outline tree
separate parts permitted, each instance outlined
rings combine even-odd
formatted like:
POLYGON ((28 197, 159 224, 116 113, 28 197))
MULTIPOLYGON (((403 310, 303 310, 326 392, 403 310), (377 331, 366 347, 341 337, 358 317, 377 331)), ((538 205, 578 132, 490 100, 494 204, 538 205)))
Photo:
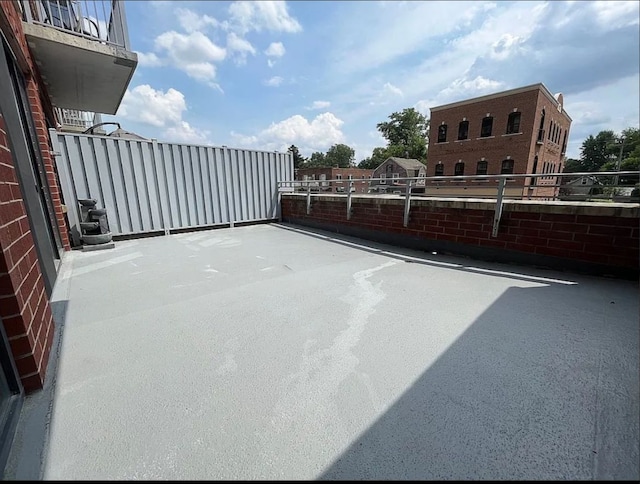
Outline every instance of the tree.
POLYGON ((343 144, 336 144, 331 146, 324 157, 324 161, 328 167, 334 167, 347 168, 354 165, 355 150, 347 145, 343 144))
POLYGON ((579 160, 569 158, 565 161, 563 172, 566 173, 574 173, 583 171, 583 169, 581 161, 579 160))
POLYGON ((295 169, 300 168, 302 167, 306 160, 302 155, 300 155, 298 147, 292 144, 288 149, 288 152, 292 154, 295 169))
POLYGON ((326 167, 325 154, 321 152, 314 152, 305 164, 305 168, 315 168, 326 167))
POLYGON ((393 154, 389 156, 397 156, 414 158, 424 162, 427 157, 429 120, 414 108, 406 108, 402 111, 392 113, 389 117, 390 121, 382 122, 377 124, 377 128, 389 144, 387 147, 393 154))
POLYGON ((582 142, 580 162, 583 171, 598 171, 606 162, 615 160, 616 143, 617 138, 613 131, 609 130, 605 130, 599 132, 595 137, 591 135, 582 142))

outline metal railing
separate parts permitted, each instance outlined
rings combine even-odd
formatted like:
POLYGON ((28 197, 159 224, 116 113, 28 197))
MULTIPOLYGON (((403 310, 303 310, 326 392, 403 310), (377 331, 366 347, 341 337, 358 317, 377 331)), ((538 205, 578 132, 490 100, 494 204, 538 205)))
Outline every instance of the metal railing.
POLYGON ((22 0, 23 20, 28 23, 43 25, 91 40, 123 48, 129 50, 129 40, 124 7, 122 0, 22 0))
MULTIPOLYGON (((632 191, 637 189, 640 178, 640 171, 621 171, 619 172, 596 172, 562 173, 448 176, 388 178, 354 179, 349 181, 349 189, 346 194, 330 193, 330 195, 346 196, 346 217, 349 221, 353 213, 352 200, 354 182, 369 182, 369 195, 374 188, 384 187, 392 189, 392 193, 385 196, 404 197, 403 226, 408 227, 412 200, 437 197, 467 198, 495 200, 492 236, 497 238, 504 199, 556 201, 608 201, 628 203, 640 203, 640 194, 622 195, 622 190, 632 191), (463 194, 466 188, 495 189, 495 194, 490 195, 474 194, 463 194), (435 192, 441 188, 449 188, 453 194, 444 195, 435 192), (558 181, 571 178, 570 182, 562 183, 558 181), (392 180, 398 184, 386 184, 392 180)), ((312 206, 312 194, 319 195, 318 191, 311 191, 317 181, 313 180, 291 180, 277 182, 279 214, 282 193, 300 190, 306 193, 306 214, 310 215, 312 206)), ((344 180, 322 180, 330 183, 344 180)))
POLYGON ((99 113, 60 108, 55 108, 55 112, 59 123, 64 127, 78 128, 80 130, 85 130, 96 124, 100 123, 102 119, 99 113))

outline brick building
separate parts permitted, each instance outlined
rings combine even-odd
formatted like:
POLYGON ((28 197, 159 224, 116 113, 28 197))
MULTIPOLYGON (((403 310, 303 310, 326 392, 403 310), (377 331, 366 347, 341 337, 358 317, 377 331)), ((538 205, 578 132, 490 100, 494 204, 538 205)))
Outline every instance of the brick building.
POLYGON ((0 202, 0 361, 0 469, 4 469, 24 395, 42 387, 55 333, 55 326, 50 300, 61 259, 70 246, 64 206, 77 201, 62 199, 54 157, 51 148, 48 130, 62 125, 59 114, 65 109, 71 109, 115 114, 137 64, 137 55, 129 50, 122 2, 110 2, 111 10, 101 10, 108 17, 91 22, 76 11, 74 4, 65 0, 40 1, 0 1, 0 8, 0 202))
MULTIPOLYGON (((431 108, 428 176, 437 176, 511 174, 537 174, 548 173, 549 177, 516 179, 507 184, 507 195, 530 197, 553 197, 559 189, 545 186, 558 183, 553 174, 562 172, 565 153, 572 119, 563 108, 563 94, 554 95, 541 83, 528 86, 431 108)), ((495 185, 485 181, 462 181, 428 188, 428 193, 434 195, 496 195, 495 185)))
MULTIPOLYGON (((372 176, 374 170, 354 168, 302 168, 296 170, 295 179, 301 181, 315 181, 311 185, 311 191, 330 192, 347 192, 346 186, 352 181, 356 193, 367 193, 369 186, 369 180, 372 176), (325 181, 327 180, 336 180, 335 182, 325 181)), ((301 187, 301 189, 306 191, 306 187, 301 187)))

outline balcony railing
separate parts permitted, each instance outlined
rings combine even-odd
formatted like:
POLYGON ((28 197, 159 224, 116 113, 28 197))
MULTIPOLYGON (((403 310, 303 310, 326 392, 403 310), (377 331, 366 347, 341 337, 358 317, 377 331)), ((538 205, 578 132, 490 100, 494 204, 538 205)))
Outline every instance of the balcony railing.
POLYGON ((67 127, 74 128, 78 131, 83 131, 94 125, 102 122, 101 114, 97 113, 68 109, 55 108, 56 115, 60 124, 61 124, 63 128, 67 127))
MULTIPOLYGON (((413 190, 419 186, 423 190, 436 186, 440 187, 449 183, 455 184, 461 180, 472 182, 486 182, 495 184, 495 195, 486 196, 472 195, 466 197, 462 194, 464 187, 459 185, 452 187, 461 193, 449 196, 457 198, 484 198, 495 203, 492 237, 497 237, 504 199, 527 199, 589 201, 638 202, 640 197, 633 192, 633 184, 637 184, 640 178, 640 171, 622 171, 618 172, 597 172, 575 173, 484 175, 412 177, 394 179, 403 182, 404 194, 400 189, 389 196, 399 196, 405 198, 404 215, 404 227, 408 225, 411 203, 411 199, 438 196, 438 194, 417 193, 413 190), (548 184, 536 186, 540 193, 527 193, 522 182, 528 178, 549 180, 548 184), (580 184, 574 185, 570 182, 561 183, 566 178, 573 178, 573 182, 580 181, 580 184), (516 184, 516 191, 509 191, 508 183, 516 184), (622 195, 622 189, 631 191, 629 195, 622 195), (583 179, 592 183, 587 186, 582 185, 583 179)), ((306 189, 306 212, 308 216, 311 212, 311 189, 313 181, 290 180, 277 182, 278 193, 293 192, 298 188, 306 189)), ((352 190, 347 190, 346 198, 346 216, 349 221, 352 214, 352 190)), ((349 182, 351 187, 355 181, 368 181, 371 187, 387 180, 380 178, 354 179, 349 182)), ((332 182, 338 180, 326 180, 332 182)))
POLYGON ((23 20, 28 23, 43 25, 94 41, 123 48, 129 50, 129 39, 124 10, 121 0, 22 0, 23 14, 23 20))

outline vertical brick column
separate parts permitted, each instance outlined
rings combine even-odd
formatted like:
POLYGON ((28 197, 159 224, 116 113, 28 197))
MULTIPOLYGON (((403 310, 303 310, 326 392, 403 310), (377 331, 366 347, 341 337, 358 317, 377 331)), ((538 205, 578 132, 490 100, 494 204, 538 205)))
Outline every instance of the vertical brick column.
POLYGON ((54 333, 54 324, 38 261, 36 250, 30 228, 5 130, 4 118, 0 117, 0 316, 11 347, 12 352, 21 381, 26 393, 42 387, 54 333))

